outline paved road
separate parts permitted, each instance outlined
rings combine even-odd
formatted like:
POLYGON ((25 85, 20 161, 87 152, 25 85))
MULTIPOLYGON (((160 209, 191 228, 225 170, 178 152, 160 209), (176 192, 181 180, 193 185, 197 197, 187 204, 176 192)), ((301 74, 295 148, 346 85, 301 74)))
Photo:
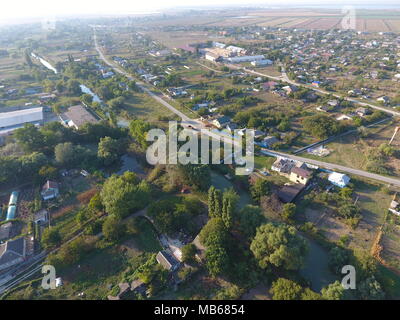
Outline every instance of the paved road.
MULTIPOLYGON (((267 150, 272 154, 305 162, 319 166, 327 169, 338 170, 344 173, 353 174, 391 184, 400 187, 400 181, 399 179, 383 176, 365 171, 334 164, 321 161, 313 160, 308 158, 300 157, 289 154, 267 150)), ((137 82, 139 87, 160 103, 176 114, 185 121, 190 122, 193 127, 199 130, 204 128, 204 125, 200 122, 187 116, 147 88, 143 82, 137 82)), ((108 61, 103 54, 98 46, 96 34, 94 32, 94 40, 96 49, 103 61, 117 72, 124 75, 129 78, 136 81, 134 77, 127 73, 108 61)), ((285 81, 282 76, 280 77, 274 77, 251 70, 245 69, 244 67, 244 71, 256 74, 274 79, 278 81, 281 80, 285 81)), ((208 134, 208 135, 217 139, 221 139, 221 135, 208 131, 203 132, 208 134)), ((229 64, 228 67, 243 70, 241 67, 229 64)), ((288 82, 296 85, 300 85, 288 79, 288 82)), ((317 91, 321 91, 327 94, 327 92, 314 88, 310 88, 317 91)), ((390 113, 393 113, 385 109, 383 110, 390 113)), ((233 144, 238 143, 234 141, 233 144)), ((395 113, 399 115, 400 113, 395 113)))
MULTIPOLYGON (((347 131, 338 135, 330 137, 330 138, 317 142, 301 148, 294 151, 293 154, 298 154, 305 151, 310 148, 314 148, 320 145, 326 144, 352 133, 356 133, 358 129, 354 129, 347 131)), ((378 121, 373 123, 366 126, 368 128, 384 122, 388 121, 392 119, 392 117, 390 117, 378 121)))
POLYGON ((285 82, 296 86, 305 87, 314 91, 320 93, 324 95, 330 95, 337 98, 346 100, 354 103, 364 107, 368 107, 388 113, 394 116, 400 116, 400 112, 365 102, 362 102, 352 98, 342 96, 338 94, 330 92, 304 84, 298 83, 292 80, 290 80, 284 71, 281 76, 273 76, 242 67, 231 64, 224 64, 230 68, 238 70, 242 70, 248 73, 260 76, 267 77, 273 80, 285 82))
POLYGON ((304 162, 315 165, 331 170, 335 170, 350 174, 361 176, 367 178, 372 179, 393 185, 400 188, 400 179, 396 178, 388 177, 357 169, 355 169, 340 165, 311 159, 307 158, 284 153, 271 150, 263 149, 271 155, 279 156, 295 160, 304 162))
MULTIPOLYGON (((100 56, 104 63, 111 67, 114 71, 121 74, 125 76, 129 79, 134 80, 139 88, 151 96, 155 100, 167 108, 175 114, 179 116, 183 121, 182 126, 189 125, 198 130, 206 129, 205 125, 200 121, 191 118, 167 102, 158 95, 151 91, 144 82, 139 81, 127 72, 112 63, 105 57, 100 48, 97 41, 97 36, 94 32, 94 39, 95 47, 100 56)), ((208 130, 204 130, 203 132, 212 138, 221 139, 223 136, 216 133, 208 130)), ((239 145, 239 142, 233 141, 233 144, 239 145)))

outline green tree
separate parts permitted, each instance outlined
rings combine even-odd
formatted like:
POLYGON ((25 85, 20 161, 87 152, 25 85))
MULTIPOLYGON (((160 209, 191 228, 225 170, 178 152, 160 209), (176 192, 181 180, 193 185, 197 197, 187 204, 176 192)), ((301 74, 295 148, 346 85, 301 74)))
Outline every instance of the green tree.
POLYGON ((82 102, 88 106, 90 106, 92 104, 93 100, 93 96, 89 94, 83 94, 81 97, 82 102))
POLYGON ((237 226, 240 232, 244 234, 248 239, 252 239, 256 233, 256 229, 266 220, 262 214, 260 207, 251 205, 247 205, 243 208, 242 208, 236 216, 237 218, 237 226))
POLYGON ((250 248, 258 262, 261 268, 267 268, 273 266, 289 270, 299 270, 303 265, 305 256, 308 248, 307 245, 306 240, 296 234, 296 228, 283 224, 275 224, 269 223, 261 226, 257 229, 257 233, 252 242, 250 248))
POLYGON ((289 222, 291 222, 296 212, 296 205, 292 203, 286 203, 288 204, 284 204, 282 210, 282 215, 283 219, 289 222))
POLYGON ((325 139, 331 136, 338 134, 342 129, 342 127, 340 123, 334 119, 326 115, 316 115, 314 116, 308 117, 303 120, 303 126, 305 130, 312 134, 315 138, 325 139))
POLYGON ((103 162, 105 166, 108 166, 112 164, 118 160, 121 154, 121 143, 119 140, 113 139, 110 137, 103 137, 105 138, 100 138, 100 141, 98 145, 98 156, 103 162))
POLYGON ((315 292, 308 288, 305 288, 302 294, 301 295, 301 300, 322 300, 322 296, 319 294, 315 292))
POLYGON ((197 251, 197 249, 195 245, 191 243, 188 244, 182 247, 182 260, 185 262, 194 262, 195 260, 195 255, 197 251))
POLYGON ((293 281, 284 278, 280 278, 275 281, 272 284, 271 290, 270 290, 273 295, 273 300, 300 300, 303 289, 300 285, 293 281))
POLYGON ((39 173, 40 176, 45 179, 54 180, 58 178, 58 172, 57 168, 54 167, 49 165, 47 165, 40 168, 39 173))
POLYGON ((257 179, 254 184, 250 187, 250 192, 253 199, 257 204, 259 204, 262 197, 269 194, 270 192, 270 184, 267 180, 263 179, 257 179))
POLYGON ((50 248, 51 248, 60 244, 62 239, 59 230, 53 227, 49 227, 44 230, 41 237, 41 243, 43 247, 47 249, 50 248))
POLYGON ((122 217, 128 216, 127 215, 145 207, 150 201, 150 185, 145 181, 140 181, 133 172, 126 171, 122 176, 113 175, 106 180, 101 191, 101 199, 107 213, 122 217))
POLYGON ((99 212, 103 212, 104 210, 104 208, 101 197, 99 192, 97 192, 90 200, 88 205, 88 209, 90 210, 92 214, 96 214, 99 212))
POLYGON ((222 220, 221 218, 211 218, 207 223, 202 229, 199 235, 200 241, 206 247, 213 244, 214 243, 220 243, 224 244, 226 243, 228 238, 228 234, 225 225, 222 220))
POLYGON ((17 141, 25 151, 30 152, 43 150, 44 137, 40 131, 35 125, 29 123, 24 125, 25 126, 14 131, 14 136, 17 141))
POLYGON ((329 255, 329 261, 328 263, 331 270, 336 274, 341 274, 342 267, 348 264, 349 260, 349 254, 346 249, 339 247, 335 247, 330 250, 329 255))
POLYGON ((357 289, 359 295, 361 299, 368 300, 381 300, 385 298, 385 294, 380 284, 375 278, 376 277, 372 276, 362 281, 361 281, 357 289))
POLYGON ((78 96, 80 95, 82 91, 81 90, 79 81, 72 79, 71 79, 67 81, 66 87, 68 94, 76 96, 78 96))
POLYGON ((123 237, 125 233, 125 225, 124 225, 119 217, 113 215, 109 215, 105 220, 102 227, 102 231, 105 238, 110 241, 117 241, 123 237))
POLYGON ((205 264, 208 271, 211 276, 215 277, 225 272, 229 263, 229 259, 225 248, 218 244, 213 244, 209 246, 208 246, 206 250, 205 255, 206 262, 205 264))
POLYGON ((129 130, 131 135, 139 144, 142 148, 146 148, 148 144, 147 140, 146 142, 146 137, 147 133, 151 128, 150 124, 149 123, 142 120, 136 119, 138 120, 132 120, 129 125, 129 130))
POLYGON ((54 152, 55 154, 55 160, 62 165, 66 165, 74 163, 76 158, 76 150, 74 146, 71 142, 67 142, 56 145, 54 152))
POLYGON ((340 300, 344 299, 345 295, 345 290, 341 283, 338 281, 333 282, 335 283, 330 284, 326 287, 321 290, 322 296, 324 299, 329 300, 340 300))
POLYGON ((236 215, 237 206, 239 199, 239 197, 232 187, 231 189, 226 190, 223 192, 222 199, 222 208, 221 217, 227 229, 231 228, 233 223, 233 219, 234 215, 236 215))

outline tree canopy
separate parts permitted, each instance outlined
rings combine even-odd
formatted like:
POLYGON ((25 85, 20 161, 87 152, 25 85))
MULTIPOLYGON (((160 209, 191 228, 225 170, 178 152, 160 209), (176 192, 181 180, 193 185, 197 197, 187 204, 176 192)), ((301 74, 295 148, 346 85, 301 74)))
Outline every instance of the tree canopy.
POLYGON ((301 268, 304 262, 304 259, 308 249, 306 240, 296 234, 296 228, 283 224, 275 224, 269 223, 261 226, 257 229, 257 233, 252 242, 250 248, 258 262, 261 268, 267 268, 273 266, 289 270, 297 270, 301 268))
POLYGON ((146 181, 138 179, 134 173, 127 171, 121 176, 113 175, 106 180, 100 193, 103 204, 107 213, 122 217, 128 216, 127 215, 145 207, 150 201, 150 187, 146 181))

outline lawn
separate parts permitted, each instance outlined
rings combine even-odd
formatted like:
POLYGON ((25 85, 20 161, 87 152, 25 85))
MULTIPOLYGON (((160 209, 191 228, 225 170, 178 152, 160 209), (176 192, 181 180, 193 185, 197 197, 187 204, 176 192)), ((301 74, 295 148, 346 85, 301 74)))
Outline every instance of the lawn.
POLYGON ((175 115, 169 110, 165 107, 161 105, 152 98, 145 93, 135 92, 132 97, 126 100, 125 105, 123 109, 127 113, 129 117, 133 118, 134 117, 146 120, 152 122, 158 121, 160 117, 171 117, 175 115))

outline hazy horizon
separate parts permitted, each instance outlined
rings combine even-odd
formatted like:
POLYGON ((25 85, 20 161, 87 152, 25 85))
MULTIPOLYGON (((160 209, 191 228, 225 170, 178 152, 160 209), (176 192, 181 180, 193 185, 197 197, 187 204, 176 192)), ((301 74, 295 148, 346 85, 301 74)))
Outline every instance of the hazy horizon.
POLYGON ((37 21, 43 18, 54 17, 111 16, 159 13, 176 9, 202 9, 224 7, 263 7, 267 8, 303 7, 323 8, 338 9, 346 5, 353 5, 360 9, 400 9, 400 2, 392 0, 382 1, 378 4, 374 1, 369 0, 341 1, 328 1, 321 4, 320 0, 271 0, 267 1, 263 0, 204 0, 200 2, 196 0, 170 0, 167 5, 160 0, 149 0, 144 3, 128 2, 121 0, 114 0, 111 5, 108 1, 101 0, 97 1, 91 0, 86 1, 70 0, 63 3, 57 3, 56 8, 52 0, 38 0, 34 1, 24 0, 16 0, 3 5, 0 14, 0 25, 37 21))

